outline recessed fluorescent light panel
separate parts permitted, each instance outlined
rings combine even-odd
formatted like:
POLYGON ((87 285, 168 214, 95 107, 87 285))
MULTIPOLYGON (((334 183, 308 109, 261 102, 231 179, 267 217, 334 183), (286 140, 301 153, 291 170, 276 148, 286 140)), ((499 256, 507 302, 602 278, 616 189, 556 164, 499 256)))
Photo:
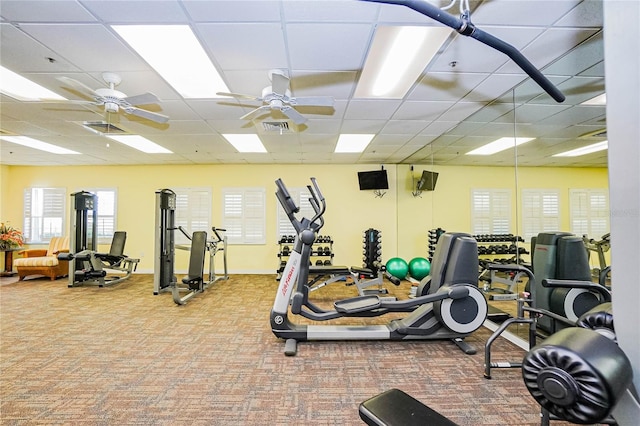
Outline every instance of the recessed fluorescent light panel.
POLYGON ((34 139, 24 136, 1 136, 0 139, 1 140, 13 143, 27 147, 44 151, 55 154, 81 154, 78 152, 74 151, 51 144, 34 139))
POLYGON ((377 30, 355 93, 355 98, 403 98, 447 39, 451 33, 451 29, 447 27, 409 26, 379 26, 377 30))
POLYGON ((375 135, 373 134, 341 134, 338 139, 338 140, 334 153, 360 153, 364 151, 371 141, 375 135))
POLYGON ((222 135, 238 152, 247 153, 266 153, 267 151, 259 138, 256 134, 224 134, 222 135))
POLYGON ((67 99, 29 80, 12 71, 0 66, 0 92, 21 101, 59 100, 65 100, 67 99))
POLYGON ((491 155, 530 141, 536 138, 522 138, 504 137, 471 151, 465 154, 468 155, 491 155))
POLYGON ((604 141, 579 148, 561 153, 553 155, 553 157, 571 157, 580 156, 600 151, 608 149, 608 141, 604 141))
POLYGON ((606 92, 602 94, 597 96, 582 103, 582 105, 596 105, 601 106, 606 105, 606 92))
POLYGON ((185 98, 211 98, 218 97, 215 92, 228 92, 229 90, 203 48, 193 33, 190 27, 186 25, 116 25, 111 27, 156 70, 169 84, 185 98))
POLYGON ((125 145, 143 152, 152 154, 156 153, 161 154, 171 154, 171 151, 141 136, 137 135, 104 135, 109 138, 125 145))

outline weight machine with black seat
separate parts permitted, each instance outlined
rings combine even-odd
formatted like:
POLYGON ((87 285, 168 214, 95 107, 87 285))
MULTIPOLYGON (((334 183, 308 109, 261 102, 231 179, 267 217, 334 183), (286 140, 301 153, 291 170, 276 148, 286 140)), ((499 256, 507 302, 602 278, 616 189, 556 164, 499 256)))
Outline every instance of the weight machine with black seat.
POLYGON ((97 253, 97 220, 98 202, 97 195, 84 191, 71 194, 74 211, 71 215, 70 226, 73 236, 70 240, 70 247, 69 252, 58 255, 59 260, 69 260, 68 288, 84 285, 96 285, 100 287, 113 285, 128 279, 137 267, 138 259, 133 259, 124 255, 124 248, 126 240, 126 232, 118 231, 114 233, 109 253, 97 253), (125 272, 125 275, 119 275, 108 277, 105 269, 125 272))
MULTIPOLYGON (((633 383, 633 368, 629 359, 617 344, 613 323, 611 303, 604 303, 587 312, 572 326, 553 334, 529 351, 521 362, 522 376, 527 390, 541 407, 541 426, 549 426, 551 420, 559 420, 579 424, 635 425, 640 417, 640 399, 633 383)), ((455 423, 399 389, 391 389, 362 402, 359 407, 360 418, 369 425, 376 426, 455 426, 455 423)))
POLYGON ((529 348, 535 346, 538 334, 546 337, 564 328, 574 326, 581 315, 602 303, 611 301, 610 291, 602 285, 590 281, 591 275, 586 251, 581 238, 566 232, 538 233, 533 248, 533 271, 521 265, 511 265, 493 264, 488 267, 495 271, 525 273, 528 277, 528 297, 518 299, 518 311, 516 317, 508 319, 497 328, 485 344, 485 378, 491 378, 491 368, 521 368, 521 362, 491 362, 491 345, 511 324, 529 324, 529 348))
POLYGON ((325 310, 311 302, 308 297, 308 283, 310 250, 318 232, 323 227, 326 204, 315 178, 311 178, 312 186, 308 186, 311 196, 309 200, 315 212, 314 217, 297 219, 295 215, 299 210, 281 179, 276 180, 277 191, 276 195, 297 233, 297 237, 279 283, 270 317, 272 331, 277 337, 286 339, 285 355, 296 355, 298 341, 326 340, 451 340, 469 355, 475 353, 475 349, 462 340, 483 325, 488 309, 486 300, 477 285, 478 257, 476 241, 467 234, 446 234, 441 237, 432 266, 435 276, 431 281, 424 280, 424 293, 419 291, 417 297, 408 300, 386 301, 376 295, 354 297, 334 302, 333 309, 325 310), (376 317, 392 312, 409 312, 405 318, 393 320, 386 325, 305 325, 291 323, 289 316, 289 305, 292 313, 317 322, 344 317, 376 317))
POLYGON ((221 228, 211 227, 214 237, 208 240, 206 231, 196 231, 191 235, 181 226, 175 227, 176 193, 169 189, 163 189, 156 192, 155 250, 154 279, 154 295, 171 290, 175 304, 184 304, 195 295, 202 292, 217 281, 228 279, 227 264, 227 240, 226 235, 220 235, 227 230, 221 228), (182 282, 186 287, 179 284, 174 271, 176 248, 190 250, 190 263, 188 275, 182 282), (199 257, 200 246, 202 235, 197 232, 204 232, 204 249, 209 252, 209 271, 208 280, 204 281, 202 272, 197 280, 198 270, 194 265, 200 264, 199 257), (214 258, 218 252, 223 252, 223 263, 224 271, 222 276, 216 276, 214 258), (192 243, 188 246, 175 245, 175 230, 180 230, 192 243), (187 295, 181 296, 180 292, 188 291, 187 295), (197 241, 194 239, 198 233, 197 241))

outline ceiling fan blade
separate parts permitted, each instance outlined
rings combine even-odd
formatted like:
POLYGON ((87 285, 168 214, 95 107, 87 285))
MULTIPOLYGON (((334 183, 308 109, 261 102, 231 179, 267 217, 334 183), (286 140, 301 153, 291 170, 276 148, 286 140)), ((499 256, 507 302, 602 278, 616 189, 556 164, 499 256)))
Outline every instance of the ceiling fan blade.
POLYGON ((289 87, 289 78, 279 73, 275 72, 272 75, 272 91, 277 94, 285 95, 289 87))
POLYGON ((62 77, 57 77, 58 80, 71 87, 90 97, 94 98, 100 96, 94 90, 82 83, 74 79, 64 76, 60 76, 62 77))
POLYGON ((282 113, 286 115, 289 118, 296 124, 298 125, 303 124, 308 120, 293 108, 289 106, 285 106, 280 109, 282 113))
POLYGON ((255 118, 264 114, 269 110, 270 110, 270 106, 266 105, 264 105, 258 108, 257 108, 239 118, 242 119, 251 119, 255 118))
POLYGON ((296 106, 317 106, 334 107, 334 98, 329 96, 319 96, 317 97, 294 97, 290 98, 290 104, 296 106))
POLYGON ((25 103, 54 104, 66 104, 87 105, 101 105, 100 102, 85 100, 67 100, 65 99, 63 100, 45 99, 43 100, 30 100, 24 101, 25 103))
POLYGON ((161 114, 133 107, 129 107, 124 109, 126 113, 134 115, 154 121, 158 123, 166 123, 169 119, 169 117, 161 114))
POLYGON ((141 105, 156 104, 161 101, 152 93, 148 92, 143 94, 123 98, 123 101, 125 101, 132 105, 141 105))
POLYGON ((257 101, 262 101, 263 99, 262 98, 249 95, 234 93, 220 92, 215 93, 219 96, 227 97, 231 97, 241 99, 249 99, 257 101))

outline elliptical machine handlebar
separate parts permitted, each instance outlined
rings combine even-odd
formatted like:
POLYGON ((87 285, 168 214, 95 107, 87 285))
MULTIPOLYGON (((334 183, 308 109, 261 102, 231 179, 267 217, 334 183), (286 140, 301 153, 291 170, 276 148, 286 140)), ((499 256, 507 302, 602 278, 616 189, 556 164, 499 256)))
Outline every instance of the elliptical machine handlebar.
POLYGON ((313 207, 316 214, 311 220, 311 223, 316 223, 319 219, 320 223, 320 227, 322 227, 324 223, 323 215, 326 210, 326 202, 322 194, 318 184, 316 178, 312 177, 310 179, 313 185, 313 189, 309 184, 307 187, 313 199, 309 199, 309 200, 313 207))
POLYGON ((315 213, 312 219, 303 218, 299 221, 295 216, 300 210, 291 196, 283 181, 280 178, 275 181, 277 187, 276 196, 292 224, 298 233, 305 229, 310 229, 316 232, 324 225, 323 215, 326 209, 326 203, 315 178, 311 178, 313 186, 309 185, 307 187, 311 196, 309 201, 315 213))

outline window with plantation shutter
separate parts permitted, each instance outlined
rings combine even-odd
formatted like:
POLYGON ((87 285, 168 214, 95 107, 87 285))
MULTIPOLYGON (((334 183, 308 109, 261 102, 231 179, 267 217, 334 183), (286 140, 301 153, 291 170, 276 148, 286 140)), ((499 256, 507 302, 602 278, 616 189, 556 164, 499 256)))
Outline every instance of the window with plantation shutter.
POLYGON ((265 195, 265 188, 224 188, 222 192, 223 194, 223 223, 222 228, 226 229, 225 233, 229 244, 265 244, 266 240, 265 195))
POLYGON ((587 235, 593 238, 598 238, 610 231, 609 216, 609 207, 608 190, 604 189, 570 189, 570 212, 571 232, 580 236, 587 235))
MULTIPOLYGON (((183 188, 172 188, 176 195, 175 226, 181 226, 190 236, 196 231, 206 231, 209 236, 211 233, 212 199, 212 191, 210 187, 185 187, 183 188)), ((174 234, 176 244, 189 244, 189 240, 181 231, 177 230, 174 234)))
POLYGON ((549 189, 526 189, 522 191, 522 205, 521 209, 523 236, 526 241, 530 241, 531 237, 537 236, 540 232, 549 232, 560 231, 559 198, 559 194, 557 190, 549 189))
POLYGON ((66 188, 34 188, 24 189, 23 235, 26 243, 30 244, 39 243, 48 243, 52 237, 61 236, 65 235, 67 219, 65 214, 66 206, 66 188))
MULTIPOLYGON (((289 188, 289 192, 292 198, 300 209, 300 211, 297 215, 298 218, 305 217, 310 219, 316 214, 309 200, 310 196, 308 189, 305 187, 303 188, 289 188)), ((295 235, 296 232, 279 201, 277 204, 277 226, 278 232, 277 236, 279 241, 283 235, 295 235)))
POLYGON ((471 231, 474 235, 483 234, 507 234, 511 232, 511 194, 510 190, 498 189, 473 189, 471 192, 472 218, 471 231))

